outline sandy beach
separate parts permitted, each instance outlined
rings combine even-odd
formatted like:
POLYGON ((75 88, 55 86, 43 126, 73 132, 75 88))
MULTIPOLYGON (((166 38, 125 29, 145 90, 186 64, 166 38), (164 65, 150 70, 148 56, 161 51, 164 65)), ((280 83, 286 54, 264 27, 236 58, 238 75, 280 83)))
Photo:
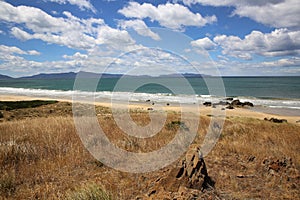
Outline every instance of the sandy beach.
MULTIPOLYGON (((143 102, 130 102, 129 104, 120 101, 112 103, 108 100, 101 102, 94 102, 95 105, 97 105, 111 108, 113 106, 118 109, 130 109, 147 110, 152 107, 155 110, 159 110, 180 112, 181 111, 194 113, 199 107, 200 116, 208 116, 214 113, 219 113, 228 117, 243 117, 261 119, 268 118, 268 119, 272 118, 285 119, 290 123, 299 124, 300 116, 297 114, 298 110, 291 112, 286 111, 288 110, 282 109, 272 109, 257 107, 251 109, 247 108, 243 108, 227 109, 224 111, 219 111, 224 107, 218 106, 215 108, 207 107, 200 104, 198 108, 197 105, 184 104, 181 108, 180 105, 168 105, 160 103, 153 105, 149 103, 143 102)), ((42 100, 56 100, 62 102, 74 102, 70 99, 63 99, 40 97, 23 96, 9 95, 0 95, 0 101, 19 101, 42 100)))

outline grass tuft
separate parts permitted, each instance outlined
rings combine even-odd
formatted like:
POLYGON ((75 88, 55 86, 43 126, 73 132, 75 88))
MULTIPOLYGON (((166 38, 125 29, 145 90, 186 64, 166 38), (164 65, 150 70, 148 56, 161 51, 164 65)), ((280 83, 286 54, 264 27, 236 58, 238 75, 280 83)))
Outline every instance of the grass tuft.
POLYGON ((75 189, 74 191, 67 193, 66 198, 68 200, 112 200, 112 195, 108 192, 98 185, 94 183, 90 183, 75 189))
POLYGON ((7 197, 13 195, 16 190, 16 185, 15 176, 11 175, 13 174, 4 173, 0 178, 0 196, 4 196, 7 197))

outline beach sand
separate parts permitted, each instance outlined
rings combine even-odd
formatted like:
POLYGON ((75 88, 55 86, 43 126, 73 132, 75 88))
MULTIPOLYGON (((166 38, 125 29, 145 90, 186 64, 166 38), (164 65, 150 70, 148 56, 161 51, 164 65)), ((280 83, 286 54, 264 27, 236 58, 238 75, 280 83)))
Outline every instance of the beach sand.
MULTIPOLYGON (((261 119, 268 118, 286 119, 290 123, 299 124, 300 116, 298 113, 298 110, 294 111, 290 111, 285 109, 281 109, 257 107, 249 109, 250 108, 241 108, 227 109, 221 112, 222 106, 217 106, 216 108, 208 107, 201 105, 198 106, 194 104, 174 105, 167 105, 167 102, 163 104, 161 103, 157 103, 153 106, 151 103, 143 102, 132 102, 128 103, 119 101, 113 103, 108 100, 106 100, 102 102, 94 102, 95 105, 97 105, 111 108, 112 106, 117 109, 121 109, 126 110, 128 109, 147 110, 150 108, 154 110, 158 110, 179 112, 181 111, 194 113, 199 111, 200 116, 211 116, 215 114, 224 115, 227 117, 241 117, 261 119)), ((0 95, 0 101, 18 101, 41 100, 55 100, 63 102, 74 102, 70 99, 63 99, 39 97, 24 96, 8 95, 0 95)), ((83 103, 88 103, 86 102, 80 102, 83 103)))

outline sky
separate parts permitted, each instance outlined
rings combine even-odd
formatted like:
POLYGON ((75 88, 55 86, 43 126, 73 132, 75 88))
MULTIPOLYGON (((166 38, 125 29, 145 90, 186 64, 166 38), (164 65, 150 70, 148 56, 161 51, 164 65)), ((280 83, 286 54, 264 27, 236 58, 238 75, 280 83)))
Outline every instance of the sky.
POLYGON ((156 75, 172 73, 196 73, 226 76, 300 76, 300 0, 174 0, 164 1, 158 0, 138 1, 102 0, 0 0, 0 74, 16 77, 32 75, 42 73, 53 73, 87 71, 102 73, 123 73, 145 75, 156 75))

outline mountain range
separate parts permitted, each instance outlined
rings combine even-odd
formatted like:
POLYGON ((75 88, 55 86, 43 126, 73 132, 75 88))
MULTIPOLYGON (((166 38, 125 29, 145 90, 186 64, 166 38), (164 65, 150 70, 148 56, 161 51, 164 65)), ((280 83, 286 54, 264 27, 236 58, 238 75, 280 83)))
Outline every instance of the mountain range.
MULTIPOLYGON (((66 73, 51 73, 47 74, 45 73, 41 73, 36 75, 20 77, 18 78, 13 78, 9 76, 0 74, 0 78, 1 80, 10 79, 75 79, 78 74, 80 74, 81 77, 86 78, 99 78, 101 74, 101 78, 119 78, 123 76, 123 74, 112 74, 106 73, 100 74, 89 72, 77 72, 79 73, 72 72, 68 72, 66 73)), ((182 77, 182 76, 187 78, 187 77, 191 78, 192 77, 197 77, 208 76, 206 75, 197 74, 189 73, 186 73, 182 74, 174 74, 160 75, 159 77, 169 78, 182 77)), ((142 75, 143 76, 135 75, 126 75, 124 76, 131 77, 142 77, 147 78, 145 77, 150 77, 152 76, 142 75)))

